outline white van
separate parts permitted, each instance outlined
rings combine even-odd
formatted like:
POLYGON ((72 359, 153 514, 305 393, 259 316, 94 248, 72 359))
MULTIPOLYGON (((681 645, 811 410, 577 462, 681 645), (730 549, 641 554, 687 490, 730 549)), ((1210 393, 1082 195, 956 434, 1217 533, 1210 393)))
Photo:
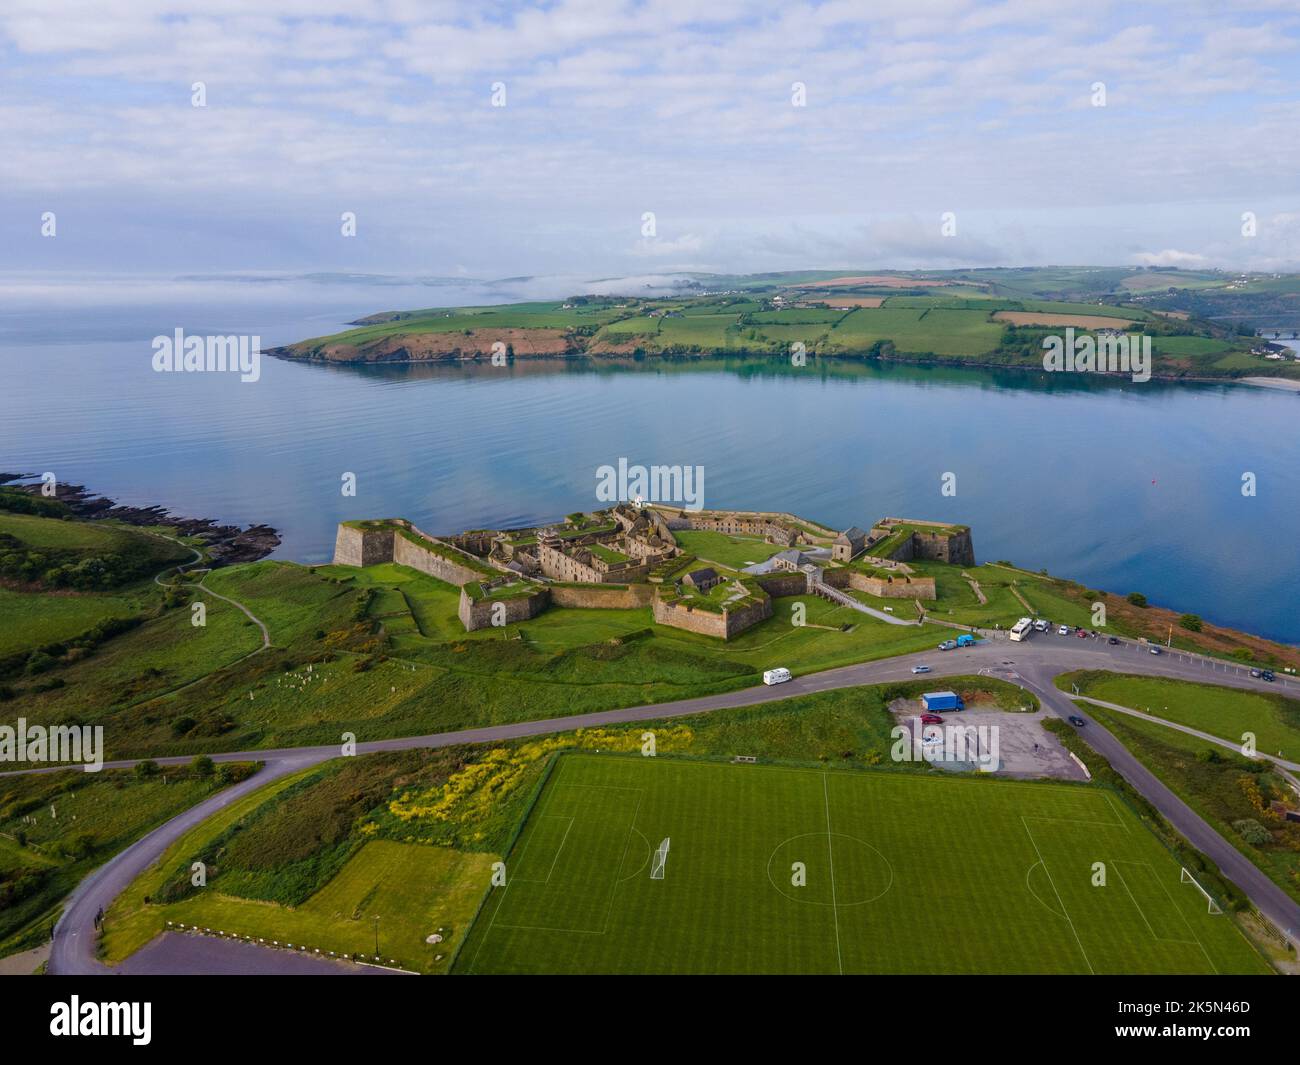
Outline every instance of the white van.
POLYGON ((766 685, 774 685, 792 680, 792 675, 787 668, 777 668, 768 670, 763 673, 763 683, 766 685))

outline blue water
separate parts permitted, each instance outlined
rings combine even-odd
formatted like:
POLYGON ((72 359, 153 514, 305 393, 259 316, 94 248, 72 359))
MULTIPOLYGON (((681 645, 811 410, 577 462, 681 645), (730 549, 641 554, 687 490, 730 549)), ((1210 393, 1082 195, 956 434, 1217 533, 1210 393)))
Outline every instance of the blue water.
POLYGON ((150 340, 179 326, 191 333, 257 332, 267 346, 335 331, 347 319, 382 309, 502 299, 500 292, 349 286, 196 285, 165 294, 101 292, 82 302, 76 290, 0 301, 0 471, 54 474, 130 504, 160 503, 179 513, 241 523, 266 522, 282 532, 281 557, 315 562, 329 558, 337 520, 402 514, 431 531, 524 524, 595 506, 596 468, 625 456, 630 463, 701 465, 705 506, 785 509, 841 526, 897 515, 968 522, 980 560, 1007 559, 1118 592, 1143 591, 1152 601, 1286 641, 1300 642, 1300 553, 1295 548, 1300 501, 1299 395, 1240 386, 1105 383, 994 372, 824 363, 801 371, 769 362, 651 363, 599 370, 584 362, 436 368, 339 368, 263 359, 261 381, 245 385, 232 375, 154 373, 150 340), (355 499, 339 492, 344 472, 358 476, 355 499), (1240 492, 1245 471, 1257 475, 1257 496, 1240 492), (941 477, 956 474, 956 497, 941 494, 941 477))

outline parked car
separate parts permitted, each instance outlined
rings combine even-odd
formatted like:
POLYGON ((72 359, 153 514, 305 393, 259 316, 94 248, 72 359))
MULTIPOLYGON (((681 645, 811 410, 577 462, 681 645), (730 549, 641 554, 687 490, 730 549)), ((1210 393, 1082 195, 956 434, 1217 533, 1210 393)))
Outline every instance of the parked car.
POLYGON ((932 668, 927 665, 920 664, 913 666, 911 672, 914 674, 921 674, 930 673, 932 668))
POLYGON ((1155 645, 1151 645, 1149 649, 1149 653, 1153 655, 1160 655, 1162 652, 1160 647, 1155 645))
POLYGON ((943 724, 944 719, 940 715, 931 713, 925 713, 920 716, 921 723, 926 724, 943 724))
POLYGON ((947 640, 938 645, 938 650, 945 651, 955 649, 957 645, 955 640, 947 640))
POLYGON ((1275 681, 1275 674, 1270 670, 1263 670, 1261 674, 1261 679, 1270 682, 1275 681))
POLYGON ((1070 629, 1067 625, 1061 624, 1058 629, 1058 635, 1064 636, 1068 636, 1070 633, 1070 629))
POLYGON ((1086 723, 1084 719, 1078 715, 1070 715, 1068 718, 1069 723, 1077 727, 1083 727, 1086 723))
POLYGON ((1035 631, 1042 632, 1047 632, 1050 628, 1050 622, 1042 619, 1035 620, 1033 627, 1034 627, 1035 631))
POLYGON ((1075 635, 1079 638, 1089 638, 1089 633, 1081 628, 1077 629, 1075 635))
POLYGON ((1249 675, 1253 678, 1258 679, 1262 677, 1262 670, 1257 668, 1253 668, 1249 670, 1249 675))
POLYGON ((1112 636, 1107 639, 1108 645, 1114 646, 1119 644, 1118 638, 1112 636))

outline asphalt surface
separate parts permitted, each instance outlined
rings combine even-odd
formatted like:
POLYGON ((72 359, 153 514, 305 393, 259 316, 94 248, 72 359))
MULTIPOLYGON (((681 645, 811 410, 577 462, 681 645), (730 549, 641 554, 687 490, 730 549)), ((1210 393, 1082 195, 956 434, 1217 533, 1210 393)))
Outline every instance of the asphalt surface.
MULTIPOLYGON (((1150 773, 1115 738, 1053 686, 1054 676, 1078 669, 1103 669, 1211 683, 1244 689, 1300 695, 1300 680, 1280 674, 1274 684, 1250 677, 1245 668, 1172 650, 1153 656, 1145 645, 1127 642, 1111 647, 1102 640, 1063 637, 1048 633, 1015 644, 1002 637, 951 652, 928 651, 809 674, 786 683, 685 700, 541 720, 358 743, 357 754, 499 741, 596 726, 664 719, 781 700, 821 691, 914 678, 911 667, 924 662, 934 677, 981 673, 1021 685, 1036 694, 1046 708, 1064 719, 1074 713, 1088 721, 1079 733, 1196 848, 1211 858, 1275 926, 1293 940, 1300 932, 1300 906, 1150 773)), ((182 834, 242 796, 283 775, 342 755, 339 745, 230 752, 212 755, 214 761, 261 761, 264 769, 170 820, 111 859, 83 881, 70 897, 56 928, 48 971, 59 974, 114 973, 96 957, 94 918, 182 834)), ((190 756, 153 759, 161 764, 188 764, 190 756)), ((105 762, 108 768, 129 768, 139 760, 105 762)), ((275 971, 253 965, 247 972, 275 971)))

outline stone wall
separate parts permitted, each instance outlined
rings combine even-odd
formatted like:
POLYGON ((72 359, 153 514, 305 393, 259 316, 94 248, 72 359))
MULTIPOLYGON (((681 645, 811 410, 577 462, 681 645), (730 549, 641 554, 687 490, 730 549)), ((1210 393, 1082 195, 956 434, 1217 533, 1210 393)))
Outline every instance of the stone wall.
POLYGON ((912 538, 914 552, 912 557, 965 566, 976 566, 971 535, 968 529, 954 534, 923 532, 915 532, 912 538))
POLYGON ((633 609, 648 606, 653 598, 653 588, 647 584, 634 584, 623 586, 595 584, 579 586, 552 585, 549 589, 552 604, 558 607, 605 609, 633 609))
POLYGON ((849 570, 848 586, 853 589, 863 591, 878 597, 933 600, 937 598, 935 578, 900 575, 895 575, 892 579, 872 576, 849 570))
POLYGON ((802 571, 779 571, 760 575, 755 577, 756 583, 772 597, 781 597, 807 594, 808 589, 807 575, 802 571))
POLYGON ((740 609, 717 612, 695 609, 682 601, 668 602, 657 596, 653 602, 653 616, 656 623, 726 640, 739 634, 755 624, 772 616, 771 599, 767 598, 740 609))
POLYGON ((337 530, 333 563, 337 565, 367 566, 392 560, 394 532, 392 527, 361 528, 340 523, 337 530))
POLYGON ((550 597, 547 589, 540 588, 532 595, 498 599, 486 598, 476 600, 471 598, 462 587, 457 615, 468 632, 493 626, 494 618, 502 619, 500 624, 510 624, 530 619, 541 613, 548 605, 550 597))
POLYGON ((478 571, 435 553, 397 532, 393 537, 392 561, 413 568, 456 586, 461 586, 470 581, 479 580, 483 575, 478 571))

